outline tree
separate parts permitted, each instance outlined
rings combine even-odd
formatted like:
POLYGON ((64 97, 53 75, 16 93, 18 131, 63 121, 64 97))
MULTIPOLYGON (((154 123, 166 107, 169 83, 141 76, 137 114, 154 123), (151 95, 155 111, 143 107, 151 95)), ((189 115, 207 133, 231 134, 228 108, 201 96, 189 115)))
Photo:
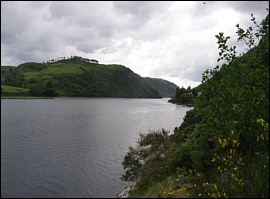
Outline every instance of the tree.
POLYGON ((179 90, 180 90, 179 86, 176 87, 175 97, 179 98, 180 96, 179 90))
POLYGON ((188 92, 190 93, 185 93, 180 96, 180 103, 184 104, 189 103, 191 103, 193 99, 193 95, 192 92, 188 92))
POLYGON ((192 89, 191 91, 194 97, 198 96, 198 94, 196 90, 197 89, 192 89))
POLYGON ((176 92, 175 97, 178 98, 183 94, 187 92, 187 90, 182 86, 181 90, 178 86, 176 89, 176 92))
POLYGON ((41 82, 40 82, 36 84, 35 84, 31 86, 30 85, 29 91, 31 95, 31 96, 35 96, 39 97, 40 96, 44 96, 44 89, 41 82))
POLYGON ((44 88, 44 96, 51 97, 57 96, 57 95, 54 89, 54 84, 52 82, 48 82, 44 88))
POLYGON ((191 90, 191 86, 188 86, 187 91, 188 93, 191 92, 192 88, 191 90))
POLYGON ((186 89, 182 86, 181 90, 178 86, 176 89, 176 92, 174 98, 169 100, 169 102, 175 103, 186 104, 192 104, 193 102, 194 95, 193 94, 192 90, 190 86, 186 89))

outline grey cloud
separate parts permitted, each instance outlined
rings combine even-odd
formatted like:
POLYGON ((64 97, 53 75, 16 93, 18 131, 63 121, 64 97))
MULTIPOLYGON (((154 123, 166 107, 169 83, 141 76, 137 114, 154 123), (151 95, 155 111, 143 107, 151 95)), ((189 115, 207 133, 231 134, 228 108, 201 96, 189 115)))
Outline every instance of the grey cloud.
POLYGON ((55 22, 58 29, 64 29, 60 33, 64 41, 69 45, 76 45, 78 50, 86 53, 90 53, 103 47, 110 44, 109 40, 115 34, 118 27, 121 26, 121 23, 117 23, 117 18, 109 11, 111 6, 110 2, 72 2, 74 3, 66 2, 53 2, 50 7, 52 18, 55 22), (87 43, 95 43, 95 45, 88 46, 87 43), (100 42, 95 41, 100 39, 100 42))
POLYGON ((173 2, 167 1, 114 1, 113 4, 113 12, 117 15, 121 15, 122 17, 123 28, 127 30, 131 30, 132 32, 136 32, 140 30, 143 27, 157 14, 161 14, 167 11, 168 8, 173 5, 173 2))
POLYGON ((6 44, 14 42, 15 39, 16 41, 16 36, 26 30, 30 26, 31 20, 31 16, 30 16, 21 9, 19 3, 17 2, 2 2, 1 0, 1 43, 6 44))
POLYGON ((12 61, 17 59, 21 61, 19 62, 34 61, 45 61, 47 56, 54 54, 57 52, 61 51, 61 41, 59 38, 55 37, 51 31, 48 31, 40 29, 36 30, 37 29, 33 28, 16 36, 16 38, 13 42, 8 44, 5 53, 12 57, 12 61))
POLYGON ((182 79, 189 79, 195 82, 200 82, 202 79, 202 74, 207 68, 211 68, 212 67, 203 64, 199 64, 191 66, 191 63, 186 63, 186 65, 177 66, 177 65, 171 68, 166 69, 164 68, 157 72, 159 73, 154 73, 154 76, 163 76, 174 77, 178 77, 182 79))
POLYGON ((195 18, 203 17, 209 14, 210 13, 215 12, 217 8, 216 6, 216 2, 214 1, 206 2, 206 4, 202 4, 204 3, 201 1, 196 1, 195 3, 194 1, 194 6, 191 11, 192 15, 191 14, 192 18, 197 19, 195 18))
POLYGON ((86 53, 92 53, 97 49, 103 48, 104 47, 104 43, 106 43, 106 42, 100 39, 98 40, 89 40, 85 41, 77 42, 76 49, 79 51, 86 53))
POLYGON ((113 41, 112 43, 113 44, 106 47, 100 51, 104 54, 107 54, 116 52, 120 52, 126 55, 133 49, 133 50, 136 49, 136 48, 138 44, 139 43, 135 42, 129 38, 123 38, 119 43, 118 41, 116 45, 113 41))
POLYGON ((75 28, 90 28, 94 27, 100 31, 104 28, 113 28, 115 24, 114 21, 117 18, 111 13, 110 6, 110 2, 79 2, 75 1, 71 2, 64 2, 60 1, 58 2, 52 2, 49 8, 51 15, 51 20, 58 20, 62 22, 66 26, 71 26, 75 28))
MULTIPOLYGON (((109 38, 112 34, 109 24, 111 19, 109 18, 103 19, 100 13, 91 12, 91 4, 84 5, 76 2, 70 2, 66 3, 60 2, 53 2, 51 6, 47 9, 51 13, 33 12, 31 9, 38 7, 38 3, 25 2, 28 7, 24 7, 24 4, 20 9, 20 3, 14 2, 9 2, 5 3, 1 2, 2 6, 1 15, 1 44, 10 46, 6 48, 7 54, 10 56, 16 57, 22 61, 26 61, 35 57, 40 58, 39 52, 43 52, 47 54, 61 52, 66 46, 75 46, 80 51, 87 53, 91 53, 95 50, 109 44, 108 38, 105 42, 103 37, 109 38)), ((37 11, 44 11, 41 6, 37 11)), ((96 7, 92 7, 92 11, 96 11, 96 7)))
POLYGON ((81 4, 80 3, 73 1, 68 2, 62 1, 55 1, 54 3, 53 1, 49 7, 50 13, 51 13, 51 17, 52 19, 56 19, 67 18, 67 19, 72 21, 72 18, 80 15, 84 11, 84 7, 79 5, 81 4))
MULTIPOLYGON (((267 13, 266 8, 269 8, 269 1, 206 1, 205 0, 206 4, 204 4, 200 1, 196 1, 192 10, 191 10, 193 18, 195 19, 199 17, 203 17, 209 14, 210 13, 218 11, 220 9, 225 9, 230 8, 237 12, 245 15, 249 15, 252 13, 256 16, 261 19, 265 17, 267 13), (266 12, 262 12, 263 9, 266 12)), ((223 16, 226 17, 228 16, 223 16)))
POLYGON ((185 61, 183 62, 179 61, 178 63, 171 65, 168 64, 167 67, 162 66, 164 67, 158 66, 154 67, 150 72, 151 76, 156 77, 160 77, 164 76, 169 77, 178 77, 181 79, 189 79, 192 81, 196 82, 200 82, 202 78, 202 74, 207 68, 211 68, 208 64, 203 62, 203 61, 199 63, 198 62, 196 63, 191 60, 189 63, 189 61, 185 61))
POLYGON ((269 1, 230 1, 228 2, 224 2, 227 4, 225 5, 232 8, 236 11, 239 11, 245 14, 246 13, 252 14, 251 13, 253 12, 257 14, 261 13, 261 11, 266 9, 268 7, 269 9, 269 1))
POLYGON ((254 16, 259 25, 264 18, 265 18, 268 13, 265 8, 269 8, 269 1, 227 1, 223 3, 225 7, 229 7, 233 9, 234 11, 242 14, 243 18, 239 24, 245 29, 251 26, 255 27, 251 21, 250 21, 246 19, 251 19, 251 13, 255 15, 254 16))
POLYGON ((124 14, 130 14, 140 18, 144 18, 146 19, 150 18, 153 14, 157 12, 161 12, 165 10, 170 6, 172 5, 172 2, 164 1, 120 1, 115 1, 114 3, 113 1, 113 6, 116 11, 121 13, 124 14))

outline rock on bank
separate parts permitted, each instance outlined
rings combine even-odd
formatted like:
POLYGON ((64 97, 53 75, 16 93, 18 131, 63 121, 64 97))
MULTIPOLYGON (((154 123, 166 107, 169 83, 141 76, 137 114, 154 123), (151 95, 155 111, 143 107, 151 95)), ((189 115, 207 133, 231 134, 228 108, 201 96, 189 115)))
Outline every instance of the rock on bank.
POLYGON ((117 198, 128 198, 130 195, 129 191, 130 192, 132 189, 133 191, 138 181, 134 183, 133 184, 126 187, 125 188, 122 192, 118 193, 117 194, 117 198))

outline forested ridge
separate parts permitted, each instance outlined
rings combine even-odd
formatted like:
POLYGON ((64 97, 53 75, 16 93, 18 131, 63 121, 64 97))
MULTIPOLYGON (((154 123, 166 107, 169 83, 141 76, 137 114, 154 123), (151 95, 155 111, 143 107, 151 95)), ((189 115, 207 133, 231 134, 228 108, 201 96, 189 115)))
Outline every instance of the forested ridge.
POLYGON ((187 112, 183 122, 180 126, 175 128, 172 136, 164 129, 157 131, 152 131, 147 134, 141 133, 136 146, 130 147, 122 163, 126 173, 122 175, 122 180, 136 182, 135 190, 130 191, 130 197, 157 197, 161 198, 182 197, 202 198, 206 197, 219 198, 238 197, 249 198, 269 198, 269 13, 259 25, 251 13, 251 21, 256 28, 250 27, 246 30, 242 29, 239 24, 236 25, 238 38, 237 42, 244 42, 248 49, 247 53, 237 55, 236 46, 228 47, 227 42, 230 37, 221 32, 216 36, 219 52, 218 61, 225 61, 221 66, 217 66, 211 70, 206 70, 202 75, 201 94, 195 98, 194 109, 187 112))

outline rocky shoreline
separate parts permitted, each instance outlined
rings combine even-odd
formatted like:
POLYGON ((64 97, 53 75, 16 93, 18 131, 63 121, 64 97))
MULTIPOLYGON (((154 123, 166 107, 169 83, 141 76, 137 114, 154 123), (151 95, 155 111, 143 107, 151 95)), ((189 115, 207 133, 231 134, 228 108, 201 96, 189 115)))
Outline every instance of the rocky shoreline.
POLYGON ((118 193, 117 194, 117 198, 128 198, 130 195, 129 191, 130 192, 132 189, 133 191, 138 181, 134 182, 134 183, 130 185, 125 187, 125 188, 122 192, 118 193))

